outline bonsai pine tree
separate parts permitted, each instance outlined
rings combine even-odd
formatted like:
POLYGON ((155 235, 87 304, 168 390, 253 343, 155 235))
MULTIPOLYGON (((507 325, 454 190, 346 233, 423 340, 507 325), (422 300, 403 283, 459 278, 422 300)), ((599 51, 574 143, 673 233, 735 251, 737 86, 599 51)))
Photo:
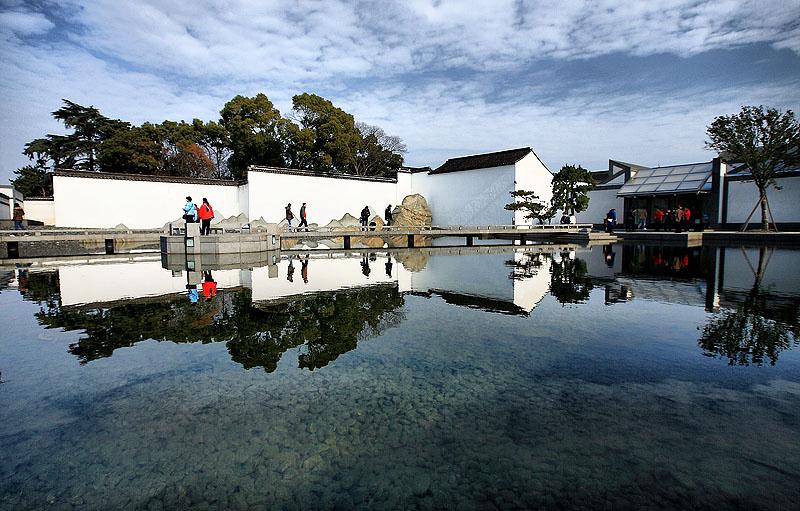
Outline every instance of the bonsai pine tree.
POLYGON ((504 209, 512 211, 521 211, 526 213, 524 217, 526 220, 531 219, 536 219, 540 224, 553 217, 553 210, 547 203, 543 201, 532 191, 520 190, 509 192, 516 200, 504 206, 504 209))
POLYGON ((589 202, 588 192, 592 190, 596 185, 596 181, 589 171, 580 166, 570 165, 565 165, 554 176, 552 182, 552 196, 551 203, 553 211, 562 210, 564 214, 571 215, 584 211, 588 208, 589 202))

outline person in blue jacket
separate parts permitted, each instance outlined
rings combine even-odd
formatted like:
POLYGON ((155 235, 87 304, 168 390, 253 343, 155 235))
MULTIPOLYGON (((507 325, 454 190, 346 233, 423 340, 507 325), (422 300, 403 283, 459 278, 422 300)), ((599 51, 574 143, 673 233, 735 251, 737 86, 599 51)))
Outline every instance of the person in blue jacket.
POLYGON ((606 216, 606 232, 613 233, 616 225, 616 210, 613 208, 609 210, 606 216))
POLYGON ((198 216, 197 209, 190 196, 187 196, 185 205, 183 207, 184 215, 184 219, 188 222, 197 222, 198 216))

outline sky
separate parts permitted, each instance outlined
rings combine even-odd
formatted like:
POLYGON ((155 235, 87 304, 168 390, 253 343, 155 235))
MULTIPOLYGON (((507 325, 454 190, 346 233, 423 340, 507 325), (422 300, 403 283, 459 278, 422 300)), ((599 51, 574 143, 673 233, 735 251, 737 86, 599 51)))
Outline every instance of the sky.
POLYGON ((224 103, 236 95, 266 94, 284 115, 290 113, 292 96, 304 92, 319 94, 366 123, 378 125, 407 143, 406 165, 436 167, 450 157, 530 146, 553 172, 565 164, 579 164, 592 170, 607 168, 609 158, 653 166, 709 160, 715 155, 704 148, 706 126, 717 116, 736 113, 743 104, 761 104, 800 112, 800 0, 716 0, 580 1, 500 0, 484 1, 416 0, 396 1, 294 0, 246 1, 242 0, 42 1, 0 0, 0 182, 13 177, 13 171, 28 162, 22 151, 26 142, 46 134, 66 132, 51 116, 64 98, 99 108, 103 114, 135 123, 217 118, 224 103))

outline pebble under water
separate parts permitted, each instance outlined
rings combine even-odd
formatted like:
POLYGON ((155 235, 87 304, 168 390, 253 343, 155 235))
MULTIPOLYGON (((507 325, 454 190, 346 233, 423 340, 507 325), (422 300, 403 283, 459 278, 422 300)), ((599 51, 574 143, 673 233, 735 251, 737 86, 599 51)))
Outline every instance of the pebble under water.
POLYGON ((782 249, 615 246, 585 248, 509 247, 392 253, 385 250, 347 256, 285 253, 277 264, 251 268, 202 267, 175 269, 151 256, 0 268, 0 509, 796 509, 800 500, 800 281, 796 273, 800 252, 782 249), (204 298, 204 281, 216 283, 216 295, 204 298))

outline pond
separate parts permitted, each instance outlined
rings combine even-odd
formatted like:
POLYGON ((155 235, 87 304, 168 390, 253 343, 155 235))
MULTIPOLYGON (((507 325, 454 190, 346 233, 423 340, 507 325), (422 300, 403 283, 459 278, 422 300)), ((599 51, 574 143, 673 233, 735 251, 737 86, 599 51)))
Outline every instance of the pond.
POLYGON ((516 245, 341 253, 297 252, 242 265, 210 260, 175 261, 144 254, 0 267, 0 509, 631 509, 796 509, 800 495, 800 251, 775 248, 697 248, 627 245, 585 247, 516 245))

